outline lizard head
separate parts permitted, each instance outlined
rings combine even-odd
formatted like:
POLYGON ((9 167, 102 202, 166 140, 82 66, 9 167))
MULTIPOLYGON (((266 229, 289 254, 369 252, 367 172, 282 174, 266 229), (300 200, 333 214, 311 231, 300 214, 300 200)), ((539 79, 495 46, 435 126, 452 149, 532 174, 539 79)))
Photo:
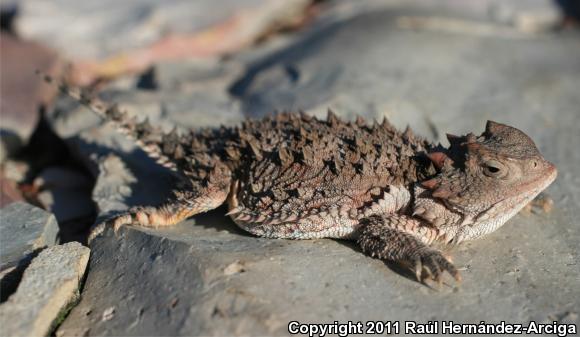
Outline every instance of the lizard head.
POLYGON ((434 209, 425 212, 425 218, 438 220, 437 225, 453 228, 451 240, 456 242, 475 238, 493 231, 502 225, 556 179, 557 171, 555 166, 543 158, 533 141, 523 132, 515 128, 488 120, 485 131, 478 137, 472 134, 460 137, 449 135, 450 147, 444 151, 429 153, 429 157, 439 172, 435 177, 421 183, 421 194, 417 199, 419 207, 422 199, 428 201, 429 205, 422 205, 422 210, 429 206, 434 209))

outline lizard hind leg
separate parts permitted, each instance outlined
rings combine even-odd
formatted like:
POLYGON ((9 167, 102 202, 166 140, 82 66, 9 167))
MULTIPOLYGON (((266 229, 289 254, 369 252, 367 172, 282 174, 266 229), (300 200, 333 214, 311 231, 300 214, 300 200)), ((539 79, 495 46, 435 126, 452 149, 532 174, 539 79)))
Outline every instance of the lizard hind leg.
POLYGON ((146 207, 140 206, 131 208, 127 211, 106 220, 94 226, 89 235, 88 242, 90 242, 104 232, 108 228, 112 228, 116 233, 122 225, 132 225, 155 228, 171 226, 176 224, 194 215, 212 210, 223 204, 226 199, 229 192, 229 184, 223 184, 215 185, 211 184, 194 192, 190 191, 174 191, 175 197, 170 201, 160 206, 154 207, 146 207))

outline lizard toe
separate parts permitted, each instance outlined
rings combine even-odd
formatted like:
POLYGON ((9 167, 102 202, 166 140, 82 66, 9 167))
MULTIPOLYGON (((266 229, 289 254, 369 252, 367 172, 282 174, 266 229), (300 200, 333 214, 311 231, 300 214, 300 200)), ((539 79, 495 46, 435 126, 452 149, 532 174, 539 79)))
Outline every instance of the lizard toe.
POLYGON ((428 249, 421 252, 419 256, 422 267, 427 277, 424 279, 434 280, 437 284, 441 285, 443 276, 446 271, 449 274, 458 282, 460 281, 459 273, 456 267, 440 252, 436 250, 432 249, 428 249))
POLYGON ((114 216, 94 226, 89 235, 88 240, 89 244, 93 239, 102 235, 107 228, 112 228, 116 236, 120 228, 124 225, 131 225, 135 223, 135 214, 134 210, 130 210, 119 215, 114 216))

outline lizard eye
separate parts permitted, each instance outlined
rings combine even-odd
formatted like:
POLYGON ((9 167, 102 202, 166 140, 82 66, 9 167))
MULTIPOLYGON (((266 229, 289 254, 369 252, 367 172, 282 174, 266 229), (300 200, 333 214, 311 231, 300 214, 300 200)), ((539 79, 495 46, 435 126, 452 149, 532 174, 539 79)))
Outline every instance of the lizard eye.
POLYGON ((493 174, 498 173, 500 170, 500 168, 490 165, 487 165, 486 167, 487 171, 488 171, 493 174))
POLYGON ((483 173, 487 176, 497 178, 503 177, 505 175, 506 171, 503 165, 496 161, 487 161, 482 165, 483 167, 483 173))

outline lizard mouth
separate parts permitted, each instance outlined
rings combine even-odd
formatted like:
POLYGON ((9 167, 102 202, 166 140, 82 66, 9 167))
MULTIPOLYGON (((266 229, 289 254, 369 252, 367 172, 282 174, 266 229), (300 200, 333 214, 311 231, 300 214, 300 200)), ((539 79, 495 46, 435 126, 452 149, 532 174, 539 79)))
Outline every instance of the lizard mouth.
POLYGON ((510 199, 514 199, 514 203, 518 204, 517 200, 520 199, 520 203, 524 203, 518 209, 518 210, 522 208, 529 202, 532 200, 541 192, 554 182, 557 176, 557 170, 555 166, 551 163, 547 161, 544 161, 545 168, 539 178, 530 181, 525 184, 520 185, 518 189, 525 191, 529 191, 520 194, 510 199))
MULTIPOLYGON (((508 205, 508 207, 516 207, 518 210, 524 207, 527 203, 533 199, 541 192, 549 186, 557 177, 557 168, 551 163, 546 161, 544 162, 545 168, 537 179, 530 180, 514 188, 514 190, 523 191, 513 196, 503 199, 497 203, 490 207, 490 209, 495 207, 499 204, 503 203, 508 205)), ((480 214, 488 213, 487 210, 480 214)), ((478 216, 478 220, 481 216, 481 215, 478 216)))

